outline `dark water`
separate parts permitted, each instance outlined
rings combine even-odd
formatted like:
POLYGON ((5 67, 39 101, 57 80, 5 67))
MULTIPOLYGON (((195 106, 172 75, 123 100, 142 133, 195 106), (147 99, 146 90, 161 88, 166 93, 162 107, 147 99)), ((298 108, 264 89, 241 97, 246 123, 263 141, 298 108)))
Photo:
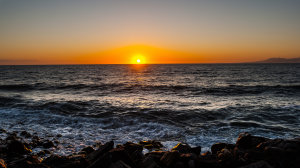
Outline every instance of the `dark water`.
POLYGON ((179 141, 204 147, 208 147, 215 142, 234 142, 239 133, 247 131, 255 135, 260 135, 272 138, 285 137, 283 138, 300 137, 300 64, 229 64, 199 65, 85 65, 63 66, 0 66, 0 127, 12 131, 27 130, 32 133, 36 132, 40 135, 50 138, 58 134, 62 134, 61 153, 66 154, 98 141, 104 142, 113 139, 118 143, 151 139, 161 140, 168 149, 179 141))

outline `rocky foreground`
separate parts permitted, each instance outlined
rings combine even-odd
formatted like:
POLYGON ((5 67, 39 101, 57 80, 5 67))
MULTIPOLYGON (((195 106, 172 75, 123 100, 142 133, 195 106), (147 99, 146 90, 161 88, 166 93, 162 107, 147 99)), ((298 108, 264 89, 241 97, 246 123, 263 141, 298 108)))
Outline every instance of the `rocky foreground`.
POLYGON ((188 144, 180 143, 174 147, 171 151, 161 151, 163 145, 157 141, 144 141, 137 143, 128 142, 122 145, 114 145, 113 141, 100 145, 95 149, 92 147, 85 147, 81 152, 73 154, 69 156, 60 156, 51 154, 51 152, 47 150, 40 151, 39 153, 32 153, 33 148, 41 147, 45 149, 55 147, 58 142, 54 142, 42 139, 36 136, 31 136, 28 132, 24 131, 20 133, 7 133, 8 136, 4 139, 0 139, 0 168, 223 168, 228 167, 233 168, 237 167, 246 168, 300 168, 300 138, 287 140, 281 139, 269 139, 262 137, 253 136, 247 133, 240 134, 235 144, 218 143, 211 146, 211 152, 201 153, 201 147, 190 147, 188 144), (32 139, 29 143, 24 141, 24 137, 32 139), (143 149, 148 149, 149 153, 143 154, 143 149))

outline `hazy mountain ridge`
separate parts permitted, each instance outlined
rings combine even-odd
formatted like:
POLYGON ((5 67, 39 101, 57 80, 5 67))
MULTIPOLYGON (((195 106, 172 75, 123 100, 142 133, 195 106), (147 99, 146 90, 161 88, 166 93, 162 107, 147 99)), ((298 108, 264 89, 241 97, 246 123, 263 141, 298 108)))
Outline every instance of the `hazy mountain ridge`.
POLYGON ((300 63, 300 57, 296 57, 298 58, 289 58, 291 59, 283 58, 270 58, 265 60, 254 62, 252 63, 300 63))

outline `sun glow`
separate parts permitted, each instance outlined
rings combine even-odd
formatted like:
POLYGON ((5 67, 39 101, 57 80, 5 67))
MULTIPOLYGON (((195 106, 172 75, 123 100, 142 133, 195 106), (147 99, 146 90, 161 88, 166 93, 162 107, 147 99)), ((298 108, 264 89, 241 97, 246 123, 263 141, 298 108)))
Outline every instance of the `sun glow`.
POLYGON ((145 56, 140 54, 138 54, 134 55, 131 59, 132 59, 131 63, 134 64, 145 64, 146 63, 145 58, 145 56))

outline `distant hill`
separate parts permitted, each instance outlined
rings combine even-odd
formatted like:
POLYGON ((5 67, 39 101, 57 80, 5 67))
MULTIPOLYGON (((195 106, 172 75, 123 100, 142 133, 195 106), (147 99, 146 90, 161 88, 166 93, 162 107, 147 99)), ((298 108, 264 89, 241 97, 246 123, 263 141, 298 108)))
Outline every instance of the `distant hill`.
POLYGON ((252 62, 253 63, 300 63, 300 57, 296 57, 298 58, 285 59, 287 58, 270 58, 262 61, 252 62))

